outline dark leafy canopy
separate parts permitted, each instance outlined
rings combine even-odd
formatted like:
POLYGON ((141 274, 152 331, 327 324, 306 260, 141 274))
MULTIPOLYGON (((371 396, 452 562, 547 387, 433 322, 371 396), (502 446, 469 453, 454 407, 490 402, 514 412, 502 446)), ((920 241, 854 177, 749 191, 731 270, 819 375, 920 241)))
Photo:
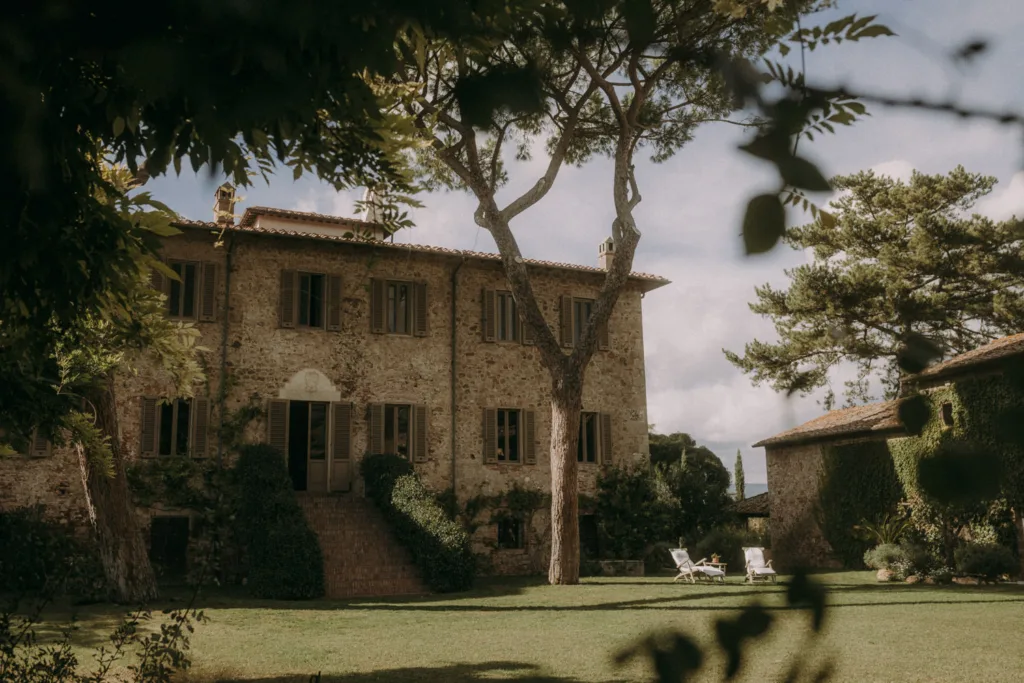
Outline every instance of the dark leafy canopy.
MULTIPOLYGON (((40 363, 54 344, 54 336, 85 310, 102 315, 128 304, 124 295, 137 275, 140 257, 154 249, 154 235, 121 216, 97 198, 111 189, 100 173, 102 158, 124 161, 134 174, 145 159, 143 177, 185 167, 225 173, 242 185, 254 174, 284 163, 297 175, 309 171, 338 187, 356 184, 402 186, 403 176, 395 161, 398 133, 363 74, 391 73, 396 66, 395 40, 402 34, 415 31, 463 42, 502 31, 523 10, 514 0, 432 0, 425 2, 378 0, 356 3, 268 0, 241 3, 191 0, 153 5, 143 13, 126 13, 123 4, 102 0, 86 3, 42 0, 4 3, 1 12, 0 67, 5 75, 0 95, 0 173, 5 188, 0 204, 0 233, 7 247, 0 256, 0 364, 4 369, 3 386, 42 381, 43 389, 52 391, 54 378, 40 363)), ((499 105, 501 98, 489 93, 488 102, 499 105)), ((0 407, 0 420, 12 421, 0 407)))
MULTIPOLYGON (((813 250, 814 262, 788 271, 790 288, 759 287, 751 310, 774 321, 780 341, 774 344, 756 340, 746 345, 743 356, 726 350, 726 357, 758 383, 766 382, 779 391, 806 393, 829 384, 828 372, 843 362, 855 363, 859 376, 845 385, 849 402, 870 400, 869 380, 879 378, 889 398, 898 390, 903 343, 914 334, 937 341, 950 355, 965 352, 996 338, 1024 330, 1024 259, 1021 254, 1024 238, 1015 221, 997 222, 969 212, 976 202, 991 191, 996 179, 975 174, 958 167, 946 176, 914 173, 909 183, 868 172, 833 179, 833 186, 843 194, 836 204, 834 228, 818 221, 790 230, 785 240, 795 249, 813 250)), ((830 386, 828 404, 834 399, 830 386)))

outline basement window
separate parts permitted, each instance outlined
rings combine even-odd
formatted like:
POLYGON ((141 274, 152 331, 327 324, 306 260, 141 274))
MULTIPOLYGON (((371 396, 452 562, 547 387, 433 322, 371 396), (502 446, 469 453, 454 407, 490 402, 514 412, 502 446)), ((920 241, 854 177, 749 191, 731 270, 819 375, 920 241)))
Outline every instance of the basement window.
POLYGON ((498 549, 521 549, 525 548, 524 527, 522 520, 511 518, 499 520, 497 527, 497 545, 498 549))
POLYGON ((953 407, 951 402, 944 402, 941 406, 941 416, 942 422, 945 427, 952 427, 954 423, 953 407))

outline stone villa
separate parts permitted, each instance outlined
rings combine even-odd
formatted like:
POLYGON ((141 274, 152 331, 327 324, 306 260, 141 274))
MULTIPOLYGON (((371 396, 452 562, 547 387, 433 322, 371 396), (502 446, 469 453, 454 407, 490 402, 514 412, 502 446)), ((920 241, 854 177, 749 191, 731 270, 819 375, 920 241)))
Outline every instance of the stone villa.
MULTIPOLYGON (((898 399, 832 411, 808 422, 754 444, 766 450, 773 558, 776 564, 785 567, 800 564, 813 567, 835 567, 839 565, 816 519, 826 451, 838 447, 871 443, 894 443, 909 435, 898 417, 898 399)), ((1002 374, 1007 363, 1024 358, 1024 333, 995 340, 986 345, 936 364, 917 375, 904 379, 904 387, 913 385, 927 394, 941 397, 932 416, 944 430, 959 428, 967 418, 955 395, 961 383, 980 379, 987 382, 1002 374)))
MULTIPOLYGON (((244 427, 247 440, 269 442, 285 453, 291 478, 324 548, 330 597, 417 591, 419 584, 363 494, 358 465, 364 453, 397 453, 410 459, 426 484, 435 491, 453 489, 459 499, 505 491, 513 484, 549 490, 549 379, 519 318, 496 254, 392 243, 373 222, 264 207, 248 207, 237 223, 231 216, 234 192, 227 184, 218 190, 215 222, 180 222, 181 234, 165 239, 161 256, 180 277, 180 283, 154 273, 153 284, 167 295, 168 314, 198 327, 208 380, 192 400, 167 401, 169 383, 152 367, 119 381, 121 441, 130 458, 232 458, 219 437, 222 416, 252 404, 263 414, 244 427)), ((633 274, 600 338, 599 348, 587 373, 579 453, 581 492, 593 492, 600 465, 642 457, 649 451, 641 303, 645 294, 668 283, 661 277, 633 274)), ((0 507, 41 503, 64 518, 83 520, 80 475, 73 455, 38 444, 28 462, 0 461, 0 507)), ((596 267, 530 260, 535 289, 548 322, 567 349, 577 340, 614 250, 604 244, 596 267)), ((541 510, 528 528, 515 520, 483 525, 473 538, 479 550, 489 553, 496 573, 529 573, 547 566, 548 514, 541 510)), ((155 553, 183 553, 190 526, 188 510, 144 509, 155 553)))

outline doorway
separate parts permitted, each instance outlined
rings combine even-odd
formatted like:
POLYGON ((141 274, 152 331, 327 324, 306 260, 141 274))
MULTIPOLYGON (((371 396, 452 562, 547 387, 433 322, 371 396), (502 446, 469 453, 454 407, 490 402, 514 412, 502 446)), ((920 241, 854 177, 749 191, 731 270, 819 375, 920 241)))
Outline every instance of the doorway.
POLYGON ((149 555, 151 563, 162 579, 174 581, 184 578, 187 570, 187 555, 190 533, 190 519, 186 516, 156 516, 151 518, 149 555))
POLYGON ((328 402, 297 401, 293 400, 288 403, 288 469, 295 491, 328 492, 327 452, 327 442, 328 402))

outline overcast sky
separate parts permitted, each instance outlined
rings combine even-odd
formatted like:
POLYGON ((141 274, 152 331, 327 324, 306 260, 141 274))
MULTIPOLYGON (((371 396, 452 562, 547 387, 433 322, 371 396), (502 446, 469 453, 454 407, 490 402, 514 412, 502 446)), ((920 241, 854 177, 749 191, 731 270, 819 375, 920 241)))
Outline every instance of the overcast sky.
MULTIPOLYGON (((750 444, 820 415, 819 396, 786 400, 765 387, 758 388, 723 358, 721 348, 740 351, 746 341, 774 339, 772 324, 748 311, 755 285, 786 285, 784 269, 805 262, 804 254, 783 248, 755 259, 742 256, 739 227, 745 200, 776 183, 770 171, 735 149, 745 135, 740 127, 712 123, 699 130, 694 141, 669 162, 656 166, 645 158, 636 165, 643 200, 636 212, 642 234, 634 269, 666 276, 673 283, 647 296, 644 309, 649 418, 658 432, 684 431, 719 454, 730 470, 737 448, 743 451, 747 482, 765 482, 764 454, 750 444)), ((977 106, 1024 111, 1024 89, 1022 85, 1024 6, 1019 0, 841 0, 840 13, 876 14, 900 36, 829 47, 807 54, 809 81, 897 94, 959 100, 977 106), (977 37, 991 41, 991 52, 970 68, 954 68, 945 56, 952 48, 977 37)), ((871 107, 872 118, 801 148, 832 175, 871 169, 906 178, 913 168, 928 173, 945 173, 958 165, 999 178, 1000 183, 978 210, 995 218, 1024 215, 1024 148, 1019 130, 932 115, 871 107)), ((514 221, 513 227, 526 257, 596 265, 598 245, 609 233, 612 215, 610 164, 596 161, 582 169, 564 168, 548 197, 514 221)), ((492 237, 474 225, 470 197, 459 194, 433 194, 422 197, 426 207, 415 213, 416 228, 395 237, 398 241, 496 252, 492 237)), ((243 189, 241 207, 260 205, 352 216, 358 191, 340 194, 308 177, 293 183, 289 169, 271 183, 243 189)), ((152 180, 146 188, 188 219, 212 219, 213 190, 221 179, 185 175, 152 180)), ((512 182, 503 192, 503 203, 537 179, 543 159, 511 167, 512 182)), ((790 212, 790 224, 804 221, 800 214, 790 212)), ((834 13, 819 15, 824 24, 834 13)))

